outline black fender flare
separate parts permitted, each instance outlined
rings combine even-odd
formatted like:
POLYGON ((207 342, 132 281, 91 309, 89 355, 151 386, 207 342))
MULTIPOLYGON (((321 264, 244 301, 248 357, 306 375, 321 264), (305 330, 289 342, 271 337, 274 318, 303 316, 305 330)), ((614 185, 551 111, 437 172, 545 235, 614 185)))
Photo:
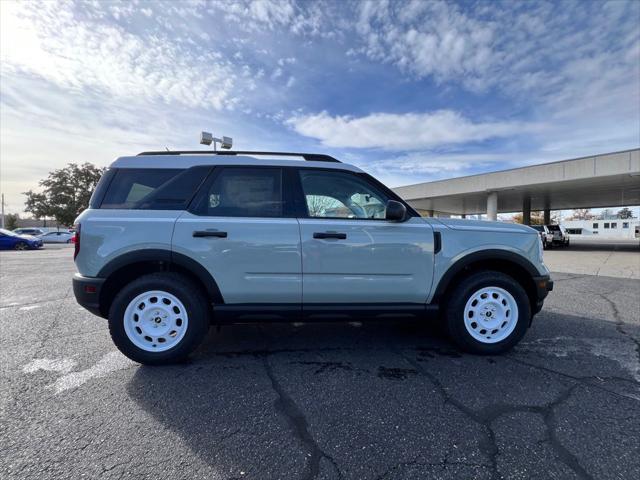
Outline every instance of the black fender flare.
POLYGON ((536 277, 541 275, 533 264, 526 258, 521 255, 510 251, 497 249, 488 249, 470 253, 457 260, 455 263, 448 268, 441 278, 439 282, 433 297, 430 303, 440 303, 442 300, 453 279, 470 265, 477 262, 496 260, 512 263, 527 272, 531 278, 536 277))
POLYGON ((224 302, 222 295, 216 281, 207 269, 202 266, 199 262, 183 254, 166 249, 143 249, 125 253, 113 259, 101 268, 96 277, 98 277, 106 279, 115 272, 129 265, 145 262, 153 262, 164 263, 168 265, 171 270, 171 266, 177 266, 189 272, 197 277, 204 287, 208 295, 210 300, 217 304, 223 304, 224 302))

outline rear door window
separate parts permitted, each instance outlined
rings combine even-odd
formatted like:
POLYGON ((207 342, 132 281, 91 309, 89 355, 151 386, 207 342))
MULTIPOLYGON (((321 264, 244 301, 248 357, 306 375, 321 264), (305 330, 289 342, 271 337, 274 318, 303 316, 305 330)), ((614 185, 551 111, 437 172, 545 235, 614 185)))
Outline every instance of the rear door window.
POLYGON ((282 169, 274 168, 223 167, 209 184, 208 188, 203 188, 202 193, 196 201, 192 211, 198 215, 232 217, 283 217, 284 205, 283 192, 282 169))

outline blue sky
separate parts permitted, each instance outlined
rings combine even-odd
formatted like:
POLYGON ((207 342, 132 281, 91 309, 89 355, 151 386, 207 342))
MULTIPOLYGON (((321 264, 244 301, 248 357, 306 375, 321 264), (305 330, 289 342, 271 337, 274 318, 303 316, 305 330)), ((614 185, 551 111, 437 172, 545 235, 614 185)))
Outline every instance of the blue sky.
POLYGON ((234 148, 327 152, 355 164, 393 186, 638 147, 640 143, 640 1, 519 2, 333 1, 305 2, 295 0, 138 2, 18 2, 0 1, 1 41, 0 89, 1 185, 11 211, 21 212, 24 198, 20 193, 32 187, 51 170, 72 162, 88 161, 105 166, 116 157, 151 149, 196 149, 200 130, 234 137, 234 148))

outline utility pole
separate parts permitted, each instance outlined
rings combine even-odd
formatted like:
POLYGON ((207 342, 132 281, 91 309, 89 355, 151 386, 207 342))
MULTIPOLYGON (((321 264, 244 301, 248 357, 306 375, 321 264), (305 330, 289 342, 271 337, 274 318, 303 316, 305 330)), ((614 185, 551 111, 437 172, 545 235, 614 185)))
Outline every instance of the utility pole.
POLYGON ((1 196, 1 202, 0 200, 1 206, 1 221, 0 219, 1 226, 0 228, 5 228, 5 210, 4 193, 2 193, 1 196))

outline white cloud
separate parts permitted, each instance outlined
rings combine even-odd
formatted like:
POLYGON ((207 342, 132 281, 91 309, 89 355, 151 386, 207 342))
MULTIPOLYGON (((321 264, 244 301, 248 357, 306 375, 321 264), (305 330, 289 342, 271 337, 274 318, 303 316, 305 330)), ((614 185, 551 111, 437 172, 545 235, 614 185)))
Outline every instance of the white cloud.
POLYGON ((284 58, 280 58, 277 62, 280 67, 284 66, 288 64, 292 64, 296 63, 296 58, 294 57, 288 57, 284 58))
POLYGON ((403 72, 417 78, 431 78, 439 84, 450 83, 460 85, 477 93, 494 88, 515 98, 540 101, 544 106, 565 96, 569 102, 585 102, 585 94, 607 98, 611 89, 624 85, 635 87, 634 98, 638 98, 640 31, 637 26, 640 15, 640 3, 631 1, 603 2, 564 1, 559 5, 539 2, 525 5, 518 2, 493 4, 480 2, 463 9, 450 2, 413 0, 408 2, 368 1, 356 4, 358 15, 356 26, 359 45, 350 49, 351 55, 357 52, 375 61, 395 65, 403 72))
MULTIPOLYGON (((137 101, 175 103, 188 107, 208 107, 220 110, 232 108, 240 101, 237 92, 244 88, 232 62, 222 59, 222 55, 209 49, 200 48, 191 37, 172 37, 155 33, 136 34, 114 23, 81 19, 71 4, 46 2, 36 4, 3 2, 1 52, 2 63, 0 73, 5 77, 23 73, 37 76, 69 91, 82 92, 93 96, 127 98, 137 101)), ((118 16, 127 15, 128 9, 118 5, 118 16)))
POLYGON ((491 64, 495 61, 492 49, 495 28, 491 24, 475 20, 462 13, 458 7, 450 3, 414 0, 410 2, 396 2, 368 1, 360 3, 359 17, 355 27, 364 45, 359 51, 372 59, 397 65, 401 69, 421 77, 432 76, 439 81, 455 78, 465 79, 470 82, 482 78, 491 64))
POLYGON ((363 117, 331 116, 326 112, 310 115, 292 117, 285 122, 300 134, 320 140, 324 145, 332 147, 368 148, 376 148, 402 150, 424 149, 447 145, 452 145, 514 135, 535 129, 534 125, 527 125, 517 122, 487 122, 475 123, 456 112, 448 110, 440 110, 428 113, 414 113, 400 114, 376 113, 363 117))

